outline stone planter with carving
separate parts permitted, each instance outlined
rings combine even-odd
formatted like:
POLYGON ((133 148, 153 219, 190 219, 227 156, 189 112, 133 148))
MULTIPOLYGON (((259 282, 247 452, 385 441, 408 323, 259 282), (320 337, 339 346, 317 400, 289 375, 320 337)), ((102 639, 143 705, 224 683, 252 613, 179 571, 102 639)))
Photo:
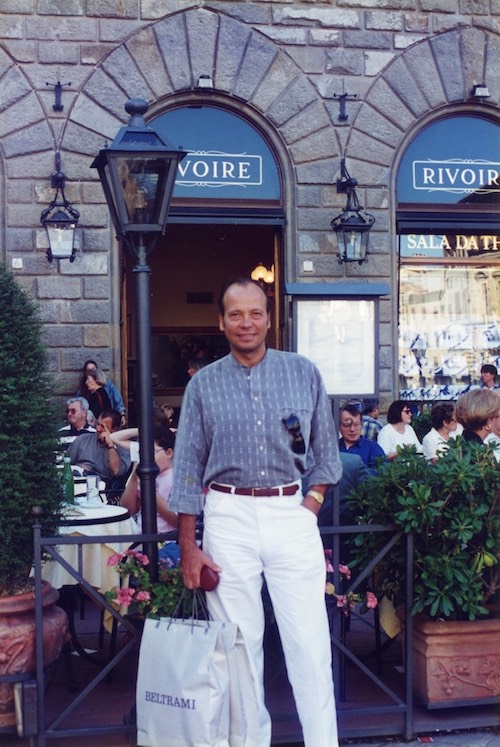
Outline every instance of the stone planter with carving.
POLYGON ((500 619, 490 619, 467 621, 434 621, 418 614, 414 619, 413 636, 414 671, 413 683, 416 694, 431 708, 486 704, 500 701, 500 619))
MULTIPOLYGON (((9 675, 28 672, 35 672, 36 664, 35 641, 35 598, 34 591, 10 597, 0 597, 0 675, 9 675)), ((43 621, 44 660, 45 666, 54 661, 60 654, 64 644, 68 639, 68 627, 66 613, 55 605, 60 593, 45 581, 42 590, 44 615, 43 621)), ((0 683, 0 730, 15 726, 15 718, 13 685, 9 683, 0 683)))

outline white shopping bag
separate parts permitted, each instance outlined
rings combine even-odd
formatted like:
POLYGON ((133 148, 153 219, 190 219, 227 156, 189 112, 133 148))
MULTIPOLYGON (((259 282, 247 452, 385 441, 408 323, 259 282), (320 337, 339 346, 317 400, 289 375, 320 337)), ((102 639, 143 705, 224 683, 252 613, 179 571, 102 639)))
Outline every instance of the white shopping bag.
POLYGON ((237 630, 236 624, 211 621, 164 618, 160 620, 146 619, 140 649, 136 694, 137 710, 137 744, 143 747, 229 747, 229 722, 230 700, 228 653, 235 645, 237 630))
POLYGON ((271 741, 271 720, 267 709, 258 707, 259 697, 258 699, 259 685, 256 681, 247 650, 240 633, 238 632, 235 643, 227 652, 227 659, 229 668, 230 688, 230 709, 229 742, 230 747, 255 747, 259 745, 269 745, 271 741))

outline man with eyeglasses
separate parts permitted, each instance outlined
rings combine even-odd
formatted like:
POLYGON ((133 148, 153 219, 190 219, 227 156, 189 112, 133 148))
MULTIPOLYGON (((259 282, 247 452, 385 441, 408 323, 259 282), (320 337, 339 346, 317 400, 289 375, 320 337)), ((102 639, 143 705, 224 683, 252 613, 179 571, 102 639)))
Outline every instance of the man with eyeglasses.
POLYGON ((112 440, 111 434, 119 429, 121 421, 121 414, 113 409, 107 409, 102 412, 97 421, 97 427, 94 433, 82 434, 69 448, 69 454, 72 465, 76 465, 82 468, 84 474, 96 474, 109 485, 117 478, 123 477, 130 468, 131 463, 129 451, 112 440))
POLYGON ((66 416, 69 423, 58 430, 59 435, 58 439, 61 450, 66 451, 69 447, 81 434, 88 433, 96 433, 95 428, 88 423, 89 402, 83 397, 78 397, 69 398, 66 403, 66 416))
POLYGON ((220 584, 206 596, 213 619, 237 622, 249 656, 257 707, 255 720, 248 726, 249 746, 270 747, 272 723, 264 702, 263 669, 264 614, 261 594, 264 576, 277 622, 306 747, 337 747, 338 740, 331 666, 331 644, 325 604, 325 555, 316 519, 328 486, 339 481, 341 472, 335 427, 329 402, 318 369, 304 356, 266 348, 266 336, 270 326, 270 302, 259 284, 247 278, 232 281, 223 288, 219 303, 219 326, 230 344, 230 354, 200 370, 188 383, 182 404, 177 440, 171 508, 179 514, 179 537, 183 578, 187 588, 198 588, 203 564, 220 574, 220 584), (195 542, 196 517, 204 510, 203 550, 195 542), (310 485, 305 496, 302 492, 301 477, 310 485))
POLYGON ((360 456, 364 463, 373 473, 377 465, 377 459, 381 458, 385 460, 385 453, 378 443, 369 439, 365 438, 361 435, 362 423, 362 417, 357 407, 351 404, 346 404, 341 408, 339 422, 341 437, 339 440, 339 452, 347 452, 360 456))

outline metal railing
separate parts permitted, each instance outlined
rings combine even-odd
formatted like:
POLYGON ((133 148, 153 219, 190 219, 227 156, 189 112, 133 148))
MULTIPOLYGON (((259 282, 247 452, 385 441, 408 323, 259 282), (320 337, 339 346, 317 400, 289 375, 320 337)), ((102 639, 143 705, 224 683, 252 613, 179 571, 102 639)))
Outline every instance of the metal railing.
MULTIPOLYGON (((105 734, 130 733, 134 731, 134 726, 120 724, 104 726, 83 726, 68 728, 62 727, 62 723, 109 674, 112 670, 136 645, 139 633, 132 623, 87 582, 82 573, 83 547, 89 544, 100 544, 109 541, 109 535, 88 537, 81 535, 74 536, 42 537, 40 524, 36 520, 34 525, 36 654, 36 733, 26 734, 37 747, 45 747, 47 738, 78 737, 105 734), (68 572, 90 597, 128 631, 129 637, 99 670, 84 688, 50 723, 46 724, 45 701, 45 673, 43 649, 42 562, 43 555, 48 555, 68 572), (58 547, 78 545, 76 568, 72 566, 60 553, 58 547)), ((370 716, 394 713, 400 714, 403 720, 403 728, 393 733, 410 740, 413 734, 412 665, 412 621, 407 609, 405 616, 404 677, 404 697, 399 696, 357 656, 346 646, 341 613, 330 615, 331 623, 333 666, 337 699, 340 705, 338 710, 340 723, 346 715, 355 717, 358 724, 370 716), (342 695, 343 670, 347 662, 355 666, 392 701, 388 705, 344 706, 342 695)), ((404 535, 394 526, 350 525, 322 527, 322 535, 332 539, 333 549, 334 583, 338 584, 339 547, 341 535, 369 532, 382 532, 388 535, 387 543, 367 567, 362 570, 346 591, 355 591, 373 572, 381 558, 398 542, 406 542, 407 564, 407 578, 406 599, 412 599, 412 563, 413 535, 404 535)), ((113 535, 113 542, 120 543, 154 542, 172 538, 172 533, 151 535, 113 535)), ((340 733, 343 738, 366 735, 366 725, 362 733, 353 727, 345 729, 341 726, 340 733)), ((26 682, 27 675, 0 676, 0 681, 26 682)))

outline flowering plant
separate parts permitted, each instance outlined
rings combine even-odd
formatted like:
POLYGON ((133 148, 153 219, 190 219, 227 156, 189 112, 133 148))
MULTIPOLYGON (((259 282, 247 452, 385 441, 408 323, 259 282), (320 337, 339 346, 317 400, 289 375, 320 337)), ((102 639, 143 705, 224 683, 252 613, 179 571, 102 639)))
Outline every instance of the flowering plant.
POLYGON ((184 594, 182 609, 178 611, 180 618, 183 614, 184 609, 190 609, 192 592, 188 591, 184 586, 180 569, 174 562, 169 559, 159 561, 159 580, 153 583, 147 568, 149 561, 148 556, 136 550, 128 550, 121 553, 116 553, 108 559, 108 565, 114 567, 122 580, 122 584, 105 593, 106 601, 111 602, 116 601, 120 607, 125 608, 128 614, 137 614, 141 616, 155 618, 171 616, 174 612, 184 594))
MULTIPOLYGON (((350 613, 357 605, 361 603, 360 613, 378 607, 378 599, 372 591, 366 591, 364 600, 359 592, 348 591, 345 595, 337 593, 333 582, 333 575, 334 569, 331 561, 332 555, 332 550, 325 549, 326 575, 325 594, 336 599, 336 606, 343 611, 344 616, 348 617, 350 613)), ((351 579, 351 572, 349 566, 340 563, 338 568, 341 579, 347 581, 351 579)))

